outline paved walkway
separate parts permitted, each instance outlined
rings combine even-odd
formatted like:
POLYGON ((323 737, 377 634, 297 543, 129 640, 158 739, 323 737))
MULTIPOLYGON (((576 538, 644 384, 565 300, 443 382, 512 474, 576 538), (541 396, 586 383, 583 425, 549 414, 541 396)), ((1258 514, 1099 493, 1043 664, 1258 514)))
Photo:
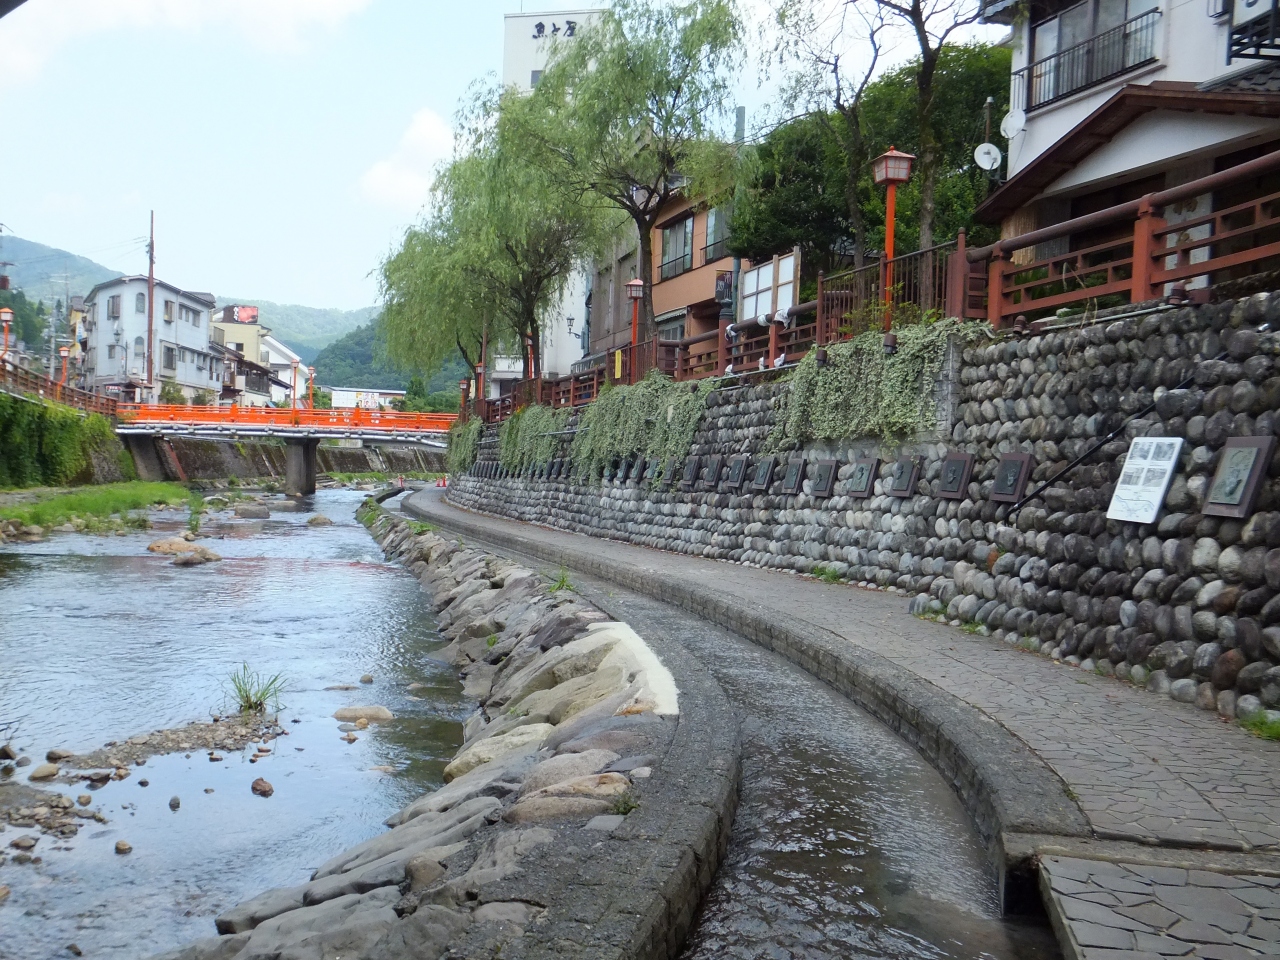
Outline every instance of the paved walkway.
MULTIPOLYGON (((592 554, 662 577, 677 577, 712 589, 749 615, 754 611, 831 631, 851 645, 879 654, 977 710, 1027 745, 1066 785, 1098 840, 1119 841, 1110 847, 1096 845, 1087 855, 1150 861, 1140 851, 1175 848, 1185 857, 1196 851, 1223 851, 1212 863, 1234 865, 1237 875, 1280 876, 1280 744, 1264 741, 1209 713, 1009 646, 907 614, 903 597, 749 567, 673 554, 461 511, 442 500, 443 491, 427 490, 412 497, 415 510, 436 516, 446 527, 451 520, 578 550, 587 544, 592 554)), ((1248 909, 1274 911, 1275 880, 1257 880, 1261 905, 1248 909)), ((1196 955, 1235 957, 1221 942, 1216 950, 1196 955)), ((1045 877, 1054 876, 1053 866, 1045 859, 1045 877)), ((1239 925, 1222 914, 1226 928, 1239 925)))

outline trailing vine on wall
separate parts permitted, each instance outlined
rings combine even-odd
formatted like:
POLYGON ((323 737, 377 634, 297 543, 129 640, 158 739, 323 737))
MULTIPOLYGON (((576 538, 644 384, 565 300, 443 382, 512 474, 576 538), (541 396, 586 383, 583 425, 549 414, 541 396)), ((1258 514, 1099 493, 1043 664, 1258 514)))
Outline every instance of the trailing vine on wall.
POLYGON ((55 403, 26 400, 0 393, 0 487, 20 487, 38 485, 65 485, 76 479, 90 463, 91 453, 96 449, 105 449, 116 441, 109 421, 98 415, 82 416, 77 410, 55 403))
POLYGON ((531 466, 545 464, 554 458, 559 448, 562 434, 572 413, 568 408, 556 409, 541 405, 531 405, 519 411, 502 424, 499 431, 499 458, 502 465, 515 472, 520 472, 531 466))
POLYGON ((463 474, 474 464, 477 456, 479 440, 483 430, 483 422, 478 418, 472 418, 463 423, 455 423, 448 434, 447 461, 448 472, 452 474, 463 474))
POLYGON ((713 385, 710 381, 676 383, 655 371, 633 386, 607 386, 597 398, 583 410, 572 446, 572 456, 580 475, 595 478, 615 459, 639 453, 662 460, 664 469, 668 457, 682 458, 687 454, 713 385))
POLYGON ((826 347, 827 365, 819 369, 815 350, 808 353, 791 376, 792 389, 781 396, 782 405, 767 446, 774 450, 800 446, 813 441, 874 437, 886 443, 896 443, 935 429, 937 418, 933 388, 945 360, 950 337, 969 341, 983 334, 985 324, 945 320, 932 323, 908 326, 897 330, 897 352, 890 356, 884 354, 882 332, 870 331, 826 347))

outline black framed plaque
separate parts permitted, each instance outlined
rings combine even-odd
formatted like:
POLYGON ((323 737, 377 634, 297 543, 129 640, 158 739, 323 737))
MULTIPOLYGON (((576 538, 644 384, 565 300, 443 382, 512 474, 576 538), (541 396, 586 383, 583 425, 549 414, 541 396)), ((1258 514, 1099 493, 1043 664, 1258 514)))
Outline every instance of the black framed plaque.
POLYGON ((812 485, 812 495, 816 498, 831 498, 838 475, 838 461, 828 459, 817 461, 814 479, 812 485))
POLYGON ((757 463, 751 475, 750 486, 752 490, 767 493, 771 484, 776 463, 776 456, 767 456, 757 463))
POLYGON ((797 494, 801 492, 805 476, 805 461, 801 459, 790 459, 787 464, 782 481, 782 493, 792 495, 797 494))
POLYGON ((1229 438, 1223 448, 1201 512, 1206 515, 1243 519, 1252 513, 1274 449, 1275 441, 1274 436, 1229 438))
POLYGON ((906 456, 898 458, 895 462, 888 484, 887 492, 892 496, 901 497, 911 497, 914 493, 920 467, 920 458, 906 456))
POLYGON ((674 484, 677 473, 678 458, 670 456, 667 460, 659 482, 659 488, 662 490, 667 490, 674 484))
POLYGON ((1011 453, 1002 455, 997 465, 989 499, 998 502, 1015 502, 1021 499, 1032 471, 1033 461, 1030 454, 1020 453, 1011 453))
POLYGON ((685 461, 683 473, 680 483, 680 488, 687 491, 693 489, 698 480, 701 464, 701 457, 697 456, 691 456, 685 461))
POLYGON ((880 462, 877 458, 859 458, 854 460, 851 472, 847 482, 847 495, 856 498, 867 498, 871 496, 874 490, 874 483, 877 478, 880 462))
POLYGON ((937 497, 944 499, 964 500, 968 494, 968 485, 972 472, 974 461, 973 455, 962 451, 950 450, 942 462, 938 485, 937 497))
POLYGON ((750 457, 746 455, 735 455, 729 459, 725 484, 728 489, 735 492, 740 490, 746 478, 750 457))
POLYGON ((661 465, 661 460, 658 458, 649 458, 646 462, 643 480, 651 482, 657 478, 661 465))
POLYGON ((723 455, 712 455, 707 458, 705 467, 699 485, 699 489, 710 491, 714 491, 718 486, 725 459, 723 455))

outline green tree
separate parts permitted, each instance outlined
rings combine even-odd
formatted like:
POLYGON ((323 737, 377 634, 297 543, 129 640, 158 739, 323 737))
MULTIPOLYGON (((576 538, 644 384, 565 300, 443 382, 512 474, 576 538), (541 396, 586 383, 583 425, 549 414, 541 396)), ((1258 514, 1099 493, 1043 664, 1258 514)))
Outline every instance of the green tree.
POLYGON ((174 381, 168 380, 162 380, 159 393, 159 402, 163 404, 186 405, 187 401, 180 386, 174 381))
POLYGON ((48 311, 42 302, 29 300, 22 290, 0 290, 0 307, 6 307, 14 311, 14 318, 10 326, 9 345, 11 350, 19 339, 29 348, 39 352, 40 344, 45 335, 48 311))
POLYGON ((652 324, 652 230, 665 204, 681 190, 708 197, 720 195, 731 183, 732 152, 718 135, 717 123, 727 115, 734 69, 740 58, 740 25, 730 0, 690 0, 668 4, 652 0, 618 0, 594 25, 580 30, 574 41, 560 43, 525 108, 516 113, 518 140, 574 196, 603 202, 630 218, 638 231, 640 279, 645 281, 643 310, 646 327, 652 324))

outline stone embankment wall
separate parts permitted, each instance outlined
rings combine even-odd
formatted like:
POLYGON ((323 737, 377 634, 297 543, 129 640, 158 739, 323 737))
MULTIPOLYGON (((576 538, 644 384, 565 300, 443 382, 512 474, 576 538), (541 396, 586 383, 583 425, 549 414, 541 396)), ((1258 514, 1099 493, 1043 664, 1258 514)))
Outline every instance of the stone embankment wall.
MULTIPOLYGON (((820 445, 779 454, 809 461, 803 494, 783 495, 779 469, 767 493, 667 490, 648 482, 606 480, 585 484, 536 476, 482 479, 476 469, 452 481, 449 500, 464 507, 688 554, 840 578, 913 596, 912 612, 966 623, 1013 643, 1234 718, 1280 706, 1280 457, 1270 463, 1254 515, 1239 521, 1206 516, 1199 512, 1227 438, 1280 433, 1280 335, 1255 328, 1280 319, 1280 294, 1260 294, 1243 300, 1177 308, 1126 308, 1087 322, 1031 335, 1009 335, 966 347, 950 375, 954 410, 939 420, 950 432, 890 449, 874 441, 820 445), (1137 436, 1185 437, 1179 468, 1156 523, 1144 525, 1106 520, 1105 514, 1131 439, 1137 436), (1019 451, 1034 457, 1032 484, 1036 486, 1153 401, 1157 407, 1008 521, 1008 506, 989 499, 999 455, 1019 451), (965 500, 937 497, 942 460, 950 447, 974 454, 975 464, 965 500), (905 453, 924 457, 914 497, 885 494, 893 459, 905 453), (854 457, 880 456, 881 475, 869 499, 848 496, 854 457), (833 497, 812 496, 816 462, 829 457, 841 464, 833 497), (1190 389, 1171 389, 1194 373, 1190 389)), ((712 394, 690 453, 763 456, 786 382, 724 389, 712 394)), ((497 458, 496 442, 481 443, 481 462, 497 458)), ((568 439, 559 456, 571 457, 568 439)))
MULTIPOLYGON (((453 642, 440 653, 459 666, 467 689, 481 704, 464 727, 464 744, 445 770, 446 786, 415 800, 386 822, 391 829, 331 858, 304 885, 265 892, 216 918, 219 935, 165 955, 170 960, 228 960, 287 956, 387 960, 406 958, 668 958, 676 955, 728 843, 739 779, 736 724, 723 693, 701 667, 682 661, 675 676, 636 633, 538 574, 392 516, 370 501, 360 515, 386 553, 416 573, 432 597, 442 633, 453 642)), ((353 708, 373 720, 382 708, 353 708)))
MULTIPOLYGON (((126 439, 142 479, 175 481, 225 479, 284 479, 286 449, 283 444, 248 440, 242 441, 177 438, 170 439, 135 436, 126 439)), ((326 473, 437 473, 445 470, 442 451, 415 446, 368 445, 360 447, 344 447, 321 445, 317 450, 318 469, 326 473)))

